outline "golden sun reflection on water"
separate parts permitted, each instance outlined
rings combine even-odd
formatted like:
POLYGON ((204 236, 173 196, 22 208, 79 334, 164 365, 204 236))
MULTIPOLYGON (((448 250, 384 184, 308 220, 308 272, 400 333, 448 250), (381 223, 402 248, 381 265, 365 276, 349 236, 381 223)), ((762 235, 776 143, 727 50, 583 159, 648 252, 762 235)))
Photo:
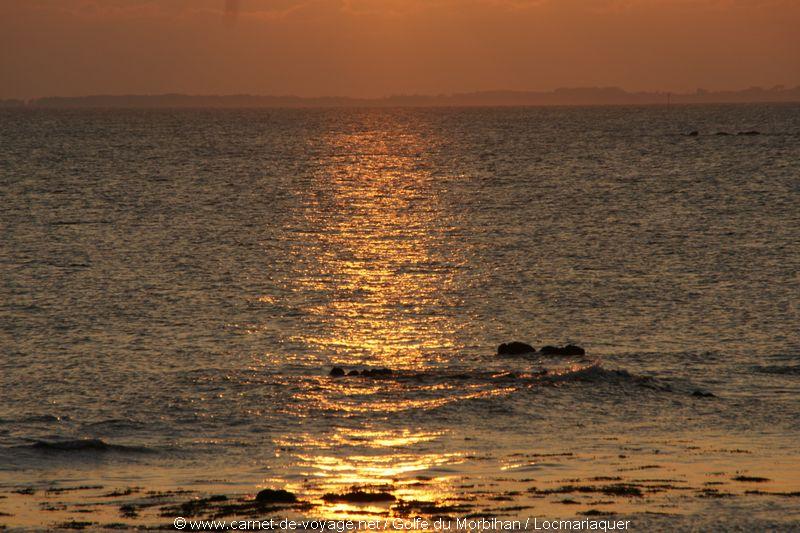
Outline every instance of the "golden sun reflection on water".
MULTIPOLYGON (((285 302, 295 312, 279 331, 288 345, 297 346, 307 361, 323 361, 344 366, 379 366, 409 372, 437 362, 435 357, 461 348, 454 339, 458 322, 452 312, 461 307, 453 289, 461 265, 467 264, 463 251, 452 245, 451 209, 443 203, 441 177, 434 177, 425 159, 435 141, 415 131, 411 134, 382 127, 376 132, 335 132, 320 140, 326 154, 348 154, 321 157, 306 178, 307 186, 284 234, 290 271, 282 285, 285 302)), ((353 505, 322 500, 324 493, 342 494, 356 487, 368 491, 387 491, 401 501, 441 501, 454 495, 455 465, 463 463, 463 454, 438 451, 441 433, 398 429, 375 429, 367 422, 360 426, 352 422, 366 416, 377 416, 385 421, 403 411, 431 409, 461 400, 509 393, 509 389, 492 389, 480 384, 424 383, 396 377, 382 381, 355 377, 336 381, 323 376, 293 392, 298 417, 307 416, 308 405, 316 411, 336 413, 348 425, 280 437, 274 443, 286 449, 294 470, 305 480, 302 489, 315 499, 323 515, 359 517, 386 513, 391 504, 353 505)), ((282 304, 267 295, 261 303, 282 304)))
POLYGON ((337 427, 331 434, 321 437, 306 435, 280 440, 278 444, 289 447, 300 446, 310 453, 300 452, 293 457, 299 464, 300 474, 316 496, 322 515, 355 518, 385 514, 391 505, 383 503, 354 504, 323 501, 322 496, 327 493, 339 494, 355 489, 371 492, 390 492, 399 501, 417 501, 436 502, 455 497, 456 491, 453 485, 458 476, 447 472, 448 468, 463 463, 465 459, 463 453, 437 453, 430 451, 421 451, 416 447, 433 442, 443 434, 435 432, 417 432, 406 429, 392 430, 348 430, 337 427), (357 453, 331 454, 325 450, 339 451, 349 446, 357 446, 361 451, 357 453))
POLYGON ((312 468, 306 474, 324 478, 325 484, 333 488, 350 485, 363 485, 378 486, 392 484, 398 476, 406 476, 411 473, 424 471, 438 465, 451 464, 457 460, 460 455, 456 453, 448 454, 418 454, 395 453, 388 455, 355 455, 344 457, 316 455, 312 456, 297 456, 312 468))
MULTIPOLYGON (((319 488, 326 492, 337 493, 355 488, 359 488, 369 492, 389 491, 400 501, 420 501, 435 502, 445 500, 456 495, 453 485, 456 477, 447 475, 431 476, 423 474, 437 467, 456 464, 463 461, 459 453, 440 454, 412 454, 396 451, 386 455, 353 455, 344 457, 319 455, 301 457, 311 469, 308 474, 316 477, 319 488)), ((350 516, 369 515, 386 511, 386 505, 354 505, 346 503, 320 501, 323 512, 337 515, 346 514, 350 516)))
POLYGON ((424 354, 453 349, 454 321, 440 310, 455 304, 445 301, 445 291, 453 282, 453 267, 463 260, 441 245, 448 229, 435 181, 421 159, 430 141, 417 134, 400 133, 390 139, 366 133, 331 134, 323 141, 333 152, 352 155, 321 159, 304 202, 303 219, 298 223, 307 239, 295 249, 300 271, 295 278, 294 293, 319 295, 312 301, 301 302, 309 323, 319 325, 295 332, 289 340, 317 352, 335 354, 340 361, 356 359, 386 366, 413 368, 424 362, 424 354))
POLYGON ((508 395, 514 392, 518 389, 512 386, 495 388, 487 388, 487 384, 440 384, 425 388, 426 394, 435 391, 440 393, 449 392, 432 398, 404 398, 390 397, 376 398, 374 394, 382 391, 381 385, 365 385, 360 382, 354 385, 345 383, 336 387, 337 397, 332 399, 328 396, 329 390, 304 391, 296 393, 293 397, 304 402, 313 404, 317 409, 328 409, 347 414, 379 412, 384 413, 395 413, 415 409, 427 410, 466 400, 508 395))
POLYGON ((292 446, 303 445, 308 447, 312 446, 321 449, 337 447, 343 445, 355 445, 372 448, 392 448, 412 445, 432 441, 441 436, 442 432, 416 432, 409 429, 401 429, 389 431, 366 429, 349 429, 338 427, 332 433, 323 436, 303 435, 299 437, 291 438, 285 437, 276 441, 280 446, 292 446))

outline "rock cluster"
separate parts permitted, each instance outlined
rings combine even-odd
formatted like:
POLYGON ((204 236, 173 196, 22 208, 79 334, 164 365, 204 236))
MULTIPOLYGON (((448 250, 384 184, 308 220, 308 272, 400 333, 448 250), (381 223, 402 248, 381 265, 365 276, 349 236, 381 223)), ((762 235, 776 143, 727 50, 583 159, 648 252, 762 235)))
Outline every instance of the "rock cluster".
MULTIPOLYGON (((548 345, 541 348, 538 353, 542 355, 555 356, 581 356, 585 355, 585 350, 578 346, 570 344, 561 347, 548 345)), ((517 341, 500 344, 497 350, 497 355, 517 355, 537 353, 536 349, 529 344, 517 341)))
POLYGON ((388 368, 366 369, 361 371, 353 369, 348 372, 340 367, 334 367, 329 374, 332 377, 352 377, 359 376, 373 378, 380 378, 390 376, 393 374, 393 370, 388 368))

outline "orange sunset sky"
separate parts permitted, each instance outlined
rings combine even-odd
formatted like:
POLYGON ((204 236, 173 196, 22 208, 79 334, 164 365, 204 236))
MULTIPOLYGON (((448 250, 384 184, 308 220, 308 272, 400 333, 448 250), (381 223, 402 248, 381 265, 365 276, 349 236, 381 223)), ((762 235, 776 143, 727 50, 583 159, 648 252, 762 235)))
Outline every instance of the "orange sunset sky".
POLYGON ((800 0, 157 0, 0 0, 0 98, 170 92, 323 95, 370 97, 404 93, 445 93, 495 89, 548 90, 563 86, 619 86, 629 90, 689 91, 800 84, 800 0))

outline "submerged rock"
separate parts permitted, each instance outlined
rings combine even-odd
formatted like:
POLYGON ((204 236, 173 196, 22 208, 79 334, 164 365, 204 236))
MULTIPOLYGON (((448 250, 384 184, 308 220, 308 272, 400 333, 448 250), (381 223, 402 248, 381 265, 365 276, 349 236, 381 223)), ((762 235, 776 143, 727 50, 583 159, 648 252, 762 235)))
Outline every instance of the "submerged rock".
POLYGON ((699 131, 695 130, 688 133, 684 134, 686 136, 690 136, 692 137, 699 136, 699 131))
POLYGON ((528 353, 533 353, 537 350, 529 344, 517 341, 513 341, 508 343, 503 343, 498 346, 497 353, 499 355, 518 355, 528 353))
POLYGON ((693 391, 692 396, 697 397, 716 397, 713 393, 705 391, 700 390, 697 390, 693 391))
POLYGON ((751 130, 747 131, 741 131, 736 135, 760 135, 760 132, 755 130, 751 130))
POLYGON ((578 346, 570 344, 562 347, 552 346, 545 346, 541 349, 540 353, 544 355, 574 356, 580 356, 585 355, 585 350, 578 346))
POLYGON ((298 502, 296 495, 288 491, 281 489, 263 489, 256 495, 255 500, 260 503, 284 503, 289 504, 298 502))
POLYGON ((334 367, 329 374, 332 377, 357 377, 359 376, 373 378, 379 378, 393 375, 394 371, 389 368, 366 369, 362 371, 355 369, 348 371, 340 367, 334 367))

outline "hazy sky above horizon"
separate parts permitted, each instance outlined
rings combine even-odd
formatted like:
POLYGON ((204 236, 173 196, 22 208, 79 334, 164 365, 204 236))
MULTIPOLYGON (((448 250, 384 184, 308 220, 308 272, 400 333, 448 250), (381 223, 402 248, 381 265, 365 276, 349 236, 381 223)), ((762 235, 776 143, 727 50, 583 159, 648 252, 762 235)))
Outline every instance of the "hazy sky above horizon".
POLYGON ((629 90, 692 91, 699 87, 711 90, 754 86, 800 85, 800 0, 108 0, 0 0, 0 98, 28 98, 49 95, 160 93, 164 92, 376 96, 405 93, 444 93, 494 89, 547 90, 564 86, 619 86, 629 90))

